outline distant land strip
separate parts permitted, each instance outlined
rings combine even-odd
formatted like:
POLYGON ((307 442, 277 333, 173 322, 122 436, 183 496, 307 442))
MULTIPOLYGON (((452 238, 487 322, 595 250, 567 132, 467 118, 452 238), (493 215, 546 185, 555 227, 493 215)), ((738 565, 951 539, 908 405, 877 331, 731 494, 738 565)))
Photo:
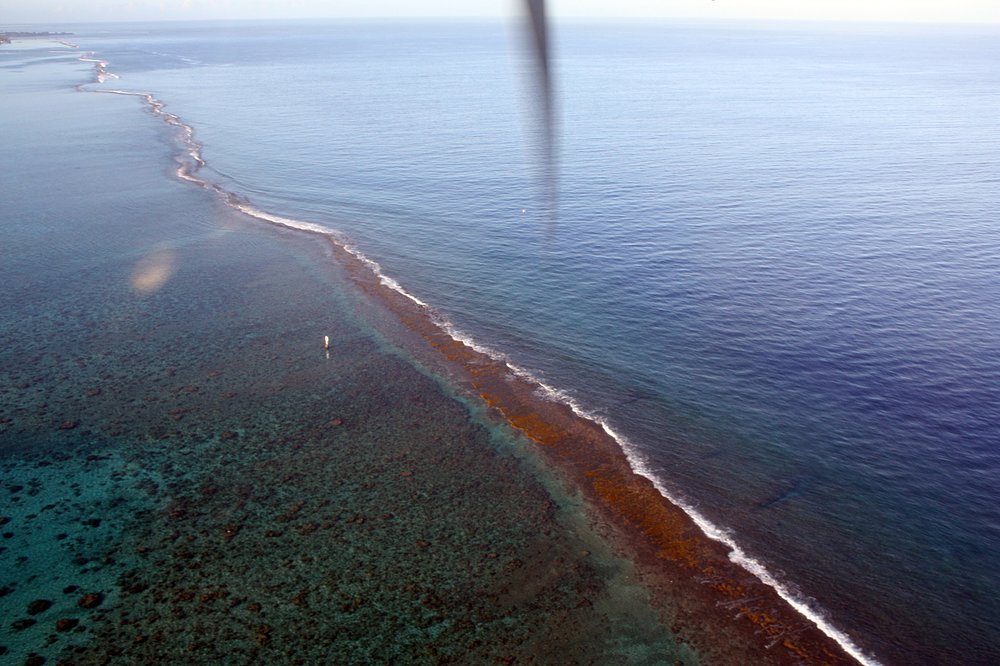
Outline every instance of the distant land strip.
POLYGON ((12 39, 29 39, 46 38, 68 36, 74 34, 69 32, 35 32, 13 31, 4 31, 0 33, 0 44, 11 43, 12 39))

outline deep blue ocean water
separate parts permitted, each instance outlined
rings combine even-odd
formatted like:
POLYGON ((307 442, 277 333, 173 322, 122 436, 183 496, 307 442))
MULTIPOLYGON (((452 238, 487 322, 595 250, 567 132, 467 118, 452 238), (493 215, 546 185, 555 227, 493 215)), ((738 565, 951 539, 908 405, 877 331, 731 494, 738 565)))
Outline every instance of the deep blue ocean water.
MULTIPOLYGON (((119 79, 90 87, 151 92, 194 129, 207 165, 200 175, 246 197, 260 210, 337 229, 404 286, 465 332, 609 422, 660 483, 718 526, 871 655, 890 663, 995 663, 1000 657, 1000 333, 1000 233, 995 222, 1000 205, 1000 28, 957 27, 662 24, 556 26, 556 66, 560 127, 560 216, 552 223, 542 210, 529 73, 518 35, 502 24, 342 24, 328 23, 75 26, 73 40, 106 61, 119 79)), ((138 99, 107 97, 116 107, 144 113, 138 99)), ((92 63, 77 63, 80 83, 92 79, 92 63)))

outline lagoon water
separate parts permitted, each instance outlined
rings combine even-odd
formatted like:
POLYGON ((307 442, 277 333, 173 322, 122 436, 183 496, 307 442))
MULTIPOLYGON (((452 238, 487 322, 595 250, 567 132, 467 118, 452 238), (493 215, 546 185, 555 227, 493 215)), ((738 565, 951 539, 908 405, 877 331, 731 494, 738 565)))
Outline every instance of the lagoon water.
MULTIPOLYGON (((84 88, 150 92, 193 129, 207 164, 199 176, 247 199, 259 210, 336 230, 455 327, 614 426, 636 461, 674 496, 725 531, 790 590, 875 659, 889 663, 997 663, 1000 652, 1000 301, 1000 78, 997 28, 960 27, 664 24, 556 26, 556 61, 560 147, 559 212, 554 221, 543 211, 527 65, 509 25, 344 23, 70 26, 81 52, 93 51, 118 78, 84 88)), ((175 147, 138 98, 103 96, 109 115, 89 119, 94 143, 115 141, 115 123, 149 126, 146 139, 161 142, 165 164, 175 147)), ((64 91, 93 79, 93 66, 67 50, 62 79, 25 64, 16 85, 64 91)), ((89 164, 94 192, 101 192, 101 163, 89 164)), ((4 132, 6 141, 32 141, 32 132, 4 132)), ((14 177, 5 176, 5 197, 22 191, 14 177)))

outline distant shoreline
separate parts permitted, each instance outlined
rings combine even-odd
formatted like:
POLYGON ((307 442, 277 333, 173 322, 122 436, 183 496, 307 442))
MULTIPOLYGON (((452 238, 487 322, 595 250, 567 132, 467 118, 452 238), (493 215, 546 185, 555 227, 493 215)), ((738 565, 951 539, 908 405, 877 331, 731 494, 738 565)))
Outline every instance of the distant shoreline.
POLYGON ((16 38, 20 39, 29 38, 44 38, 56 36, 71 36, 75 33, 69 32, 49 32, 45 31, 41 32, 17 31, 5 31, 0 33, 0 38, 16 38))
MULTIPOLYGON (((0 32, 0 44, 10 44, 15 39, 46 39, 56 37, 62 37, 71 36, 75 33, 67 32, 39 32, 17 31, 0 32)), ((56 40, 75 49, 76 45, 60 40, 56 40)))

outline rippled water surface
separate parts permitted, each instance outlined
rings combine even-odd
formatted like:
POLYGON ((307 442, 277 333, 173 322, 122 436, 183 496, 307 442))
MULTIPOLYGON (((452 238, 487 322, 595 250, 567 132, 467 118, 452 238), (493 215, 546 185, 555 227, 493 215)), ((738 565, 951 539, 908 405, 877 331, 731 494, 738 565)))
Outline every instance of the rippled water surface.
POLYGON ((208 164, 202 175, 248 198, 258 209, 338 229, 403 285, 465 332, 609 421, 661 482, 719 526, 874 656, 891 663, 996 663, 999 653, 1000 525, 1000 229, 1000 39, 995 28, 953 27, 653 24, 556 26, 556 64, 561 140, 560 210, 554 223, 538 209, 537 132, 519 37, 502 25, 356 24, 81 26, 74 39, 109 62, 110 87, 152 93, 193 128, 208 164))

